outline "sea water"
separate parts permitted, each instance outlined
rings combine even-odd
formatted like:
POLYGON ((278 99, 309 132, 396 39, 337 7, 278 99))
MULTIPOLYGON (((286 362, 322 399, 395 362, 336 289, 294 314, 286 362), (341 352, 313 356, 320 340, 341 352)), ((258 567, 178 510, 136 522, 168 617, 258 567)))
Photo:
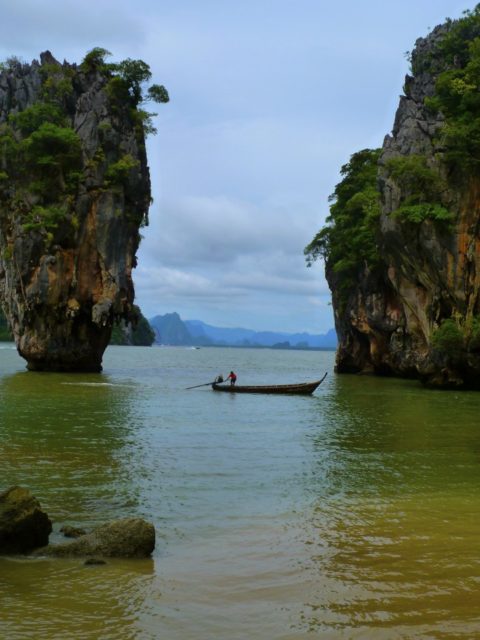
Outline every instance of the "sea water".
POLYGON ((119 517, 140 516, 154 523, 158 540, 151 560, 109 560, 105 566, 85 566, 80 559, 0 557, 0 638, 11 640, 39 639, 60 640, 287 640, 308 637, 331 639, 480 638, 480 447, 479 394, 424 390, 418 382, 333 374, 333 352, 257 349, 108 347, 102 374, 29 373, 11 345, 0 347, 0 490, 16 484, 30 488, 54 523, 52 543, 62 540, 59 528, 66 523, 88 529, 119 517), (214 393, 208 386, 185 390, 190 386, 205 383, 234 369, 240 384, 294 383, 318 379, 327 371, 329 375, 312 397, 214 393))

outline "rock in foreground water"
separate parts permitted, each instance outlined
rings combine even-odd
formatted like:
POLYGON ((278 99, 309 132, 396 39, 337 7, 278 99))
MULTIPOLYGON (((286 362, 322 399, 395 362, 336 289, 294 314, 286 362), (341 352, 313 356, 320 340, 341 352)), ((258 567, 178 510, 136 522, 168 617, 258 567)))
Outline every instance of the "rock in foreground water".
POLYGON ((155 530, 153 525, 140 518, 126 518, 103 525, 97 528, 90 533, 79 537, 73 541, 65 544, 51 545, 38 551, 37 554, 59 557, 81 557, 96 556, 126 558, 140 558, 149 557, 155 548, 155 530))
POLYGON ((37 548, 48 544, 48 539, 52 529, 52 524, 47 514, 41 510, 40 502, 26 489, 16 486, 8 489, 0 494, 0 554, 19 553, 27 553, 37 548))

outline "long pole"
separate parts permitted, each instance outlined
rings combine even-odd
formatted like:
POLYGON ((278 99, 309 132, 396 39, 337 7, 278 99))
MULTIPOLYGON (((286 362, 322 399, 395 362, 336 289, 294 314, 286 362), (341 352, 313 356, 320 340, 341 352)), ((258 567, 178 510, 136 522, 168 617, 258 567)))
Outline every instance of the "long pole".
POLYGON ((208 386, 214 383, 212 382, 208 382, 210 383, 206 383, 189 387, 184 390, 187 390, 197 388, 204 386, 208 386))

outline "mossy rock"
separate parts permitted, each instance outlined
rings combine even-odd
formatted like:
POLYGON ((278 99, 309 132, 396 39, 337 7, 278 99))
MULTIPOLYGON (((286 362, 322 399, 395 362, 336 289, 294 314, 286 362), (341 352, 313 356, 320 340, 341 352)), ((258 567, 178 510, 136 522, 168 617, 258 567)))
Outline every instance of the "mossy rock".
POLYGON ((0 494, 0 554, 27 553, 37 548, 48 544, 49 535, 52 530, 52 524, 47 514, 41 510, 40 502, 25 488, 14 486, 0 494))
POLYGON ((142 558, 149 557, 155 548, 155 530, 153 525, 140 518, 126 518, 108 523, 97 528, 90 533, 79 537, 68 543, 51 545, 37 551, 35 555, 44 555, 58 557, 93 557, 142 558))

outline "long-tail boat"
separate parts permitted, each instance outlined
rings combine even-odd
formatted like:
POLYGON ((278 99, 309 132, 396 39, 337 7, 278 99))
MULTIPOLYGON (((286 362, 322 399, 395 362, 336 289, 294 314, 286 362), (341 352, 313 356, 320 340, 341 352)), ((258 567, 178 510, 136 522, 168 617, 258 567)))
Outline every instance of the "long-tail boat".
POLYGON ((212 383, 212 389, 215 391, 219 391, 233 393, 249 393, 272 394, 308 395, 313 393, 326 377, 327 373, 319 380, 312 382, 307 382, 294 384, 268 385, 253 386, 222 384, 215 382, 212 383))

